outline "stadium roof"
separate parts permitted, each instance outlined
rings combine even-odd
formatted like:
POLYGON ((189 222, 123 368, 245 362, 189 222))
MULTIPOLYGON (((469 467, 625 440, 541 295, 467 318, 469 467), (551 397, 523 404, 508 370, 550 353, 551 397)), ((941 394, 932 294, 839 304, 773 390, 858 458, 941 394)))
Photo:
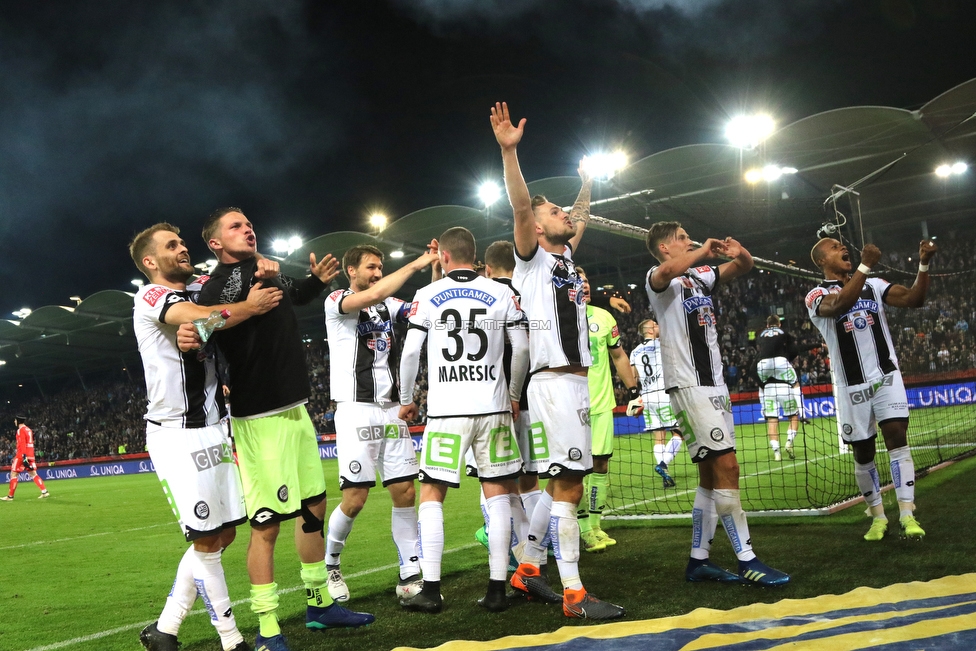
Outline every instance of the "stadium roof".
MULTIPOLYGON (((894 232, 922 234, 918 223, 925 220, 931 230, 941 224, 971 224, 976 214, 976 173, 940 178, 933 173, 937 165, 959 161, 976 164, 976 82, 976 78, 951 89, 914 111, 885 107, 850 107, 809 116, 779 129, 755 149, 745 150, 722 144, 695 144, 655 153, 628 166, 609 182, 596 185, 592 213, 627 224, 645 227, 658 220, 680 220, 694 237, 734 235, 756 255, 782 261, 805 261, 820 223, 835 219, 834 209, 824 203, 839 185, 857 190, 860 210, 851 202, 855 195, 847 194, 836 205, 849 222, 844 234, 860 244, 861 229, 871 241, 894 232), (746 183, 745 171, 769 165, 786 166, 797 169, 771 182, 746 183)), ((75 307, 42 306, 20 321, 0 320, 0 385, 139 362, 130 320, 133 294, 109 289, 89 296, 75 307)), ((495 206, 489 211, 460 206, 436 206, 413 212, 391 223, 378 235, 341 231, 314 238, 283 260, 284 273, 299 275, 307 269, 308 252, 339 254, 356 243, 370 242, 385 252, 388 272, 423 251, 426 244, 450 226, 463 225, 474 232, 480 252, 495 239, 512 239, 511 208, 495 206), (389 254, 400 249, 406 257, 394 260, 389 254)), ((601 282, 633 280, 634 271, 646 265, 648 257, 640 240, 592 228, 584 239, 576 258, 601 282)), ((578 177, 556 177, 530 182, 529 189, 563 205, 571 205, 579 188, 578 177)), ((298 309, 302 329, 311 336, 325 336, 320 303, 298 309)), ((418 274, 403 292, 404 296, 427 281, 418 274)))

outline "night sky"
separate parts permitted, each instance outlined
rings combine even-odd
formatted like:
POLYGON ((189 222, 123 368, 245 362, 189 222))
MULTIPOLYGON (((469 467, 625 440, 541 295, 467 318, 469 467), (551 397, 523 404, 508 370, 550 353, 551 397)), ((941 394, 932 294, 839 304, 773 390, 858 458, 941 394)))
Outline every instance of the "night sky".
POLYGON ((19 307, 70 303, 68 297, 110 288, 130 290, 136 271, 125 249, 134 232, 163 219, 181 226, 196 263, 209 256, 199 235, 204 216, 220 205, 240 205, 252 219, 264 249, 276 234, 314 236, 338 229, 366 230, 365 217, 375 209, 397 217, 427 206, 449 203, 477 206, 476 185, 485 178, 500 178, 500 159, 488 122, 489 105, 507 99, 515 115, 529 118, 520 156, 528 180, 573 173, 582 154, 621 146, 635 160, 670 147, 723 140, 724 121, 738 112, 765 109, 782 125, 824 110, 855 105, 883 105, 913 109, 976 74, 972 35, 976 3, 959 0, 353 0, 346 2, 58 2, 46 0, 0 4, 0 319, 19 307))

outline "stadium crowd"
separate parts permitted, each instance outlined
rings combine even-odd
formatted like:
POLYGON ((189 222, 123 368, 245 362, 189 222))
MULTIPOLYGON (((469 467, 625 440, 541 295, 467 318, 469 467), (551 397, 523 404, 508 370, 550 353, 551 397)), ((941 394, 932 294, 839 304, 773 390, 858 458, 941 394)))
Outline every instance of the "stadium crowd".
MULTIPOLYGON (((140 377, 130 382, 116 380, 83 388, 70 388, 49 396, 40 396, 0 407, 0 419, 9 426, 0 431, 0 466, 9 466, 14 449, 13 416, 23 413, 34 432, 38 460, 49 462, 142 452, 145 448, 145 387, 140 377)), ((888 308, 888 316, 903 373, 909 378, 914 375, 976 369, 976 344, 970 325, 976 321, 976 273, 972 272, 976 255, 976 239, 949 237, 941 245, 925 306, 917 311, 888 308)), ((807 315, 803 300, 815 281, 778 273, 755 271, 741 282, 720 286, 716 298, 726 379, 731 393, 758 390, 755 374, 756 352, 754 340, 768 314, 777 311, 799 344, 816 343, 821 339, 807 315)), ((307 341, 306 350, 312 393, 307 410, 320 435, 334 432, 335 402, 330 399, 328 383, 330 358, 326 342, 307 341)), ((631 305, 631 313, 612 311, 618 323, 626 352, 638 345, 638 323, 652 317, 641 279, 635 279, 636 289, 623 291, 607 290, 594 292, 596 303, 605 305, 610 295, 620 295, 631 305)), ((801 354, 793 361, 802 385, 831 383, 827 349, 822 346, 801 354)), ((881 276, 891 281, 910 285, 914 279, 913 264, 918 248, 910 247, 885 253, 878 267, 881 276)), ((417 402, 422 423, 426 416, 426 373, 422 371, 418 378, 417 402)), ((619 404, 625 404, 626 391, 618 380, 617 395, 619 404)))

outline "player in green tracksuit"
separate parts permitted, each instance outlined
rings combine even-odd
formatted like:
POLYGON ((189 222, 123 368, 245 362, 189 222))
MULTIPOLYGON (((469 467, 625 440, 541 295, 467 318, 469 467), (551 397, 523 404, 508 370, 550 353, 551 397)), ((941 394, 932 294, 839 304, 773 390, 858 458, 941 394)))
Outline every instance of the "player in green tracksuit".
POLYGON ((589 333, 590 351, 593 361, 588 371, 588 380, 590 399, 590 420, 592 437, 593 473, 587 476, 584 482, 584 495, 577 511, 584 551, 600 552, 617 543, 602 530, 600 520, 605 506, 608 487, 609 462, 613 452, 613 409, 617 407, 610 365, 611 359, 619 376, 629 391, 628 413, 639 413, 640 393, 627 355, 621 346, 619 332, 615 319, 608 311, 590 304, 590 286, 584 271, 577 267, 577 271, 582 277, 589 333))

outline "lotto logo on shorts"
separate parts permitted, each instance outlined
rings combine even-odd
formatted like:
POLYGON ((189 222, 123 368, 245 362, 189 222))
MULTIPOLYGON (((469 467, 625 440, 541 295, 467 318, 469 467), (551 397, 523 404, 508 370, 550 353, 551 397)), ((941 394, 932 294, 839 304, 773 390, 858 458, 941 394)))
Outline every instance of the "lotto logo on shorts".
POLYGON ((460 447, 461 437, 455 434, 430 432, 428 436, 424 451, 425 457, 425 465, 450 469, 454 470, 460 467, 460 447))
POLYGON ((230 446, 225 444, 220 444, 200 450, 191 453, 191 456, 198 471, 199 472, 215 467, 224 462, 231 463, 232 459, 230 446))
POLYGON ((378 425, 370 426, 357 428, 357 436, 360 441, 376 441, 384 439, 384 426, 378 425))
POLYGON ((512 435, 511 427, 506 426, 495 428, 489 432, 489 459, 491 463, 505 463, 520 458, 520 454, 517 443, 512 435))
POLYGON ((537 461, 543 459, 548 459, 550 455, 547 436, 543 422, 531 423, 529 430, 529 456, 532 461, 537 461))

